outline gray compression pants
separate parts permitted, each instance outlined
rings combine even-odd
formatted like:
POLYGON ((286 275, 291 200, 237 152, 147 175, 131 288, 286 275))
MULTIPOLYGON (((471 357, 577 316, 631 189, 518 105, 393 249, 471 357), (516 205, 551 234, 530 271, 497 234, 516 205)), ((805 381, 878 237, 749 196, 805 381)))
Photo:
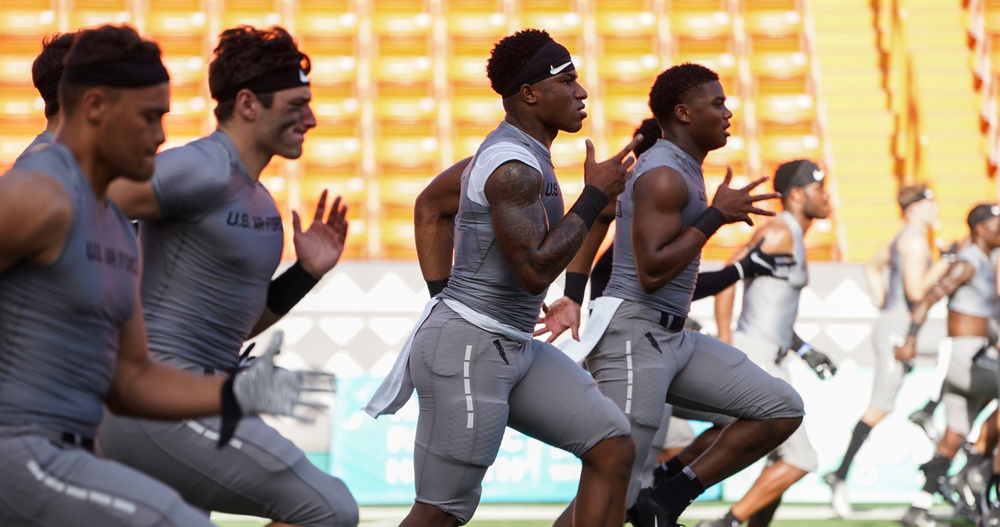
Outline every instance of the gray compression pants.
POLYGON ((151 527, 209 527, 213 525, 207 515, 184 502, 175 490, 148 476, 116 462, 99 458, 85 449, 65 444, 56 439, 59 434, 31 427, 5 427, 0 427, 0 494, 0 525, 7 527, 61 527, 85 525, 151 527))
MULTIPOLYGON (((795 353, 781 353, 780 362, 776 363, 779 351, 779 346, 748 335, 737 330, 733 335, 733 344, 739 349, 743 350, 753 362, 777 378, 790 382, 787 361, 797 359, 789 356, 795 353)), ((774 450, 773 455, 788 464, 807 472, 814 472, 818 466, 818 453, 809 440, 807 435, 805 426, 801 426, 779 446, 774 450)))
POLYGON ((996 363, 997 354, 994 347, 977 360, 973 360, 987 344, 987 339, 983 337, 965 337, 950 337, 951 345, 951 355, 945 380, 943 400, 947 427, 963 437, 967 437, 971 431, 972 425, 982 408, 998 394, 996 363))
MULTIPOLYGON (((107 413, 98 434, 99 450, 106 456, 150 475, 176 489, 186 501, 205 510, 257 516, 305 527, 355 527, 358 522, 358 505, 343 481, 324 472, 311 463, 299 448, 257 416, 247 416, 240 420, 233 440, 222 449, 216 447, 221 418, 214 417, 176 421, 159 421, 122 417, 107 413)), ((175 358, 170 361, 178 366, 191 366, 175 358)))
POLYGON ((519 342, 482 330, 463 319, 443 303, 439 303, 415 334, 410 352, 410 375, 418 394, 420 410, 415 441, 414 460, 416 501, 434 506, 455 517, 463 524, 470 520, 480 500, 483 476, 496 457, 507 426, 548 444, 581 456, 603 440, 629 435, 628 421, 614 403, 602 395, 593 379, 555 346, 536 340, 519 342))
POLYGON ((788 383, 772 376, 751 362, 743 352, 712 337, 689 330, 670 332, 659 324, 660 312, 631 301, 623 301, 602 338, 586 360, 587 366, 605 394, 613 400, 629 419, 638 454, 630 480, 628 506, 634 503, 640 487, 642 469, 664 412, 664 401, 690 409, 722 414, 741 419, 797 418, 804 415, 802 399, 788 383))

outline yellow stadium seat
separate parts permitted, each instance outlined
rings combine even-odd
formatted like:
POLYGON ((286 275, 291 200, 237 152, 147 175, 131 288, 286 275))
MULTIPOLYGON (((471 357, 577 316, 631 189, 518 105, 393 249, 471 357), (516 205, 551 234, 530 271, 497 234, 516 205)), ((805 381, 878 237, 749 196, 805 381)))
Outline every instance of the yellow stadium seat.
POLYGON ((793 135, 785 135, 771 134, 759 138, 761 166, 762 174, 773 174, 775 167, 783 162, 799 159, 810 159, 815 160, 822 159, 821 141, 815 134, 793 135))
POLYGON ((798 10, 790 9, 791 10, 779 9, 755 10, 747 8, 743 16, 745 30, 749 35, 768 36, 781 36, 798 35, 802 30, 802 15, 798 10))
POLYGON ((732 17, 726 10, 674 10, 670 16, 670 28, 672 34, 681 37, 705 39, 729 38, 733 33, 732 17))
POLYGON ((374 60, 371 69, 373 78, 381 82, 402 84, 427 82, 433 78, 433 63, 431 58, 426 56, 381 56, 374 60))
POLYGON ((658 34, 659 29, 658 18, 654 12, 643 10, 632 11, 615 9, 617 10, 601 11, 595 14, 595 28, 598 35, 602 37, 613 36, 632 37, 658 34))
POLYGON ((375 35, 383 37, 394 38, 409 36, 427 36, 431 34, 433 18, 428 11, 406 11, 402 12, 388 11, 383 11, 380 7, 376 7, 376 11, 372 14, 372 30, 375 35))
POLYGON ((810 94, 800 93, 798 94, 772 94, 758 95, 755 99, 755 111, 758 121, 774 123, 789 123, 812 122, 816 117, 816 111, 814 98, 810 94))
POLYGON ((56 2, 52 0, 5 0, 0 11, 0 33, 7 35, 20 35, 39 40, 44 36, 57 30, 56 2))
POLYGON ((327 205, 328 211, 337 195, 342 196, 342 204, 346 204, 348 208, 347 216, 349 227, 344 254, 345 258, 356 259, 369 257, 367 218, 368 220, 367 185, 352 166, 309 167, 291 184, 297 189, 298 199, 294 207, 305 222, 311 220, 323 189, 328 192, 327 205))
POLYGON ((505 113, 502 104, 502 99, 493 92, 480 96, 465 96, 457 95, 450 99, 451 113, 453 120, 457 121, 487 123, 499 123, 503 118, 505 113))
POLYGON ((299 7, 296 18, 296 36, 305 39, 313 37, 325 38, 354 36, 357 32, 358 18, 350 0, 298 0, 299 7))
POLYGON ((438 139, 433 136, 388 136, 384 135, 377 139, 376 150, 376 159, 382 166, 402 166, 406 167, 421 166, 425 167, 437 163, 440 155, 440 145, 438 139))
POLYGON ((79 28, 110 23, 134 23, 133 14, 130 9, 129 4, 126 0, 78 0, 69 13, 69 30, 75 30, 79 28))
POLYGON ((386 217, 379 220, 379 232, 380 246, 383 257, 396 260, 415 260, 417 256, 415 245, 412 217, 386 217))
POLYGON ((641 54, 602 55, 599 59, 598 64, 601 80, 607 82, 640 82, 646 85, 647 89, 651 86, 656 77, 666 66, 662 61, 659 55, 651 51, 641 54))
POLYGON ((280 7, 281 2, 275 2, 275 0, 221 0, 222 30, 244 24, 260 27, 266 27, 283 24, 283 20, 280 7))
POLYGON ((763 76, 779 78, 803 77, 809 73, 809 59, 805 52, 798 51, 792 52, 756 52, 751 54, 750 59, 751 73, 756 76, 763 76))

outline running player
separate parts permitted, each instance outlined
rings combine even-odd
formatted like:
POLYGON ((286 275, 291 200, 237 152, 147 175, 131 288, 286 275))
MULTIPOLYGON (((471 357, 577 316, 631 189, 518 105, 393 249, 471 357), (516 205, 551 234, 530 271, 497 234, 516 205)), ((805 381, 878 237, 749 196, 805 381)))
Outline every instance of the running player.
POLYGON ((790 385, 771 376, 748 361, 743 353, 706 335, 683 329, 694 292, 701 250, 709 237, 724 224, 739 221, 751 222, 748 213, 774 215, 755 206, 756 201, 774 198, 777 194, 749 195, 766 177, 740 189, 730 189, 731 170, 708 206, 701 164, 708 152, 726 145, 731 112, 726 108, 724 91, 715 72, 693 63, 671 67, 658 76, 650 92, 650 107, 663 132, 660 140, 643 154, 617 204, 614 265, 605 296, 596 300, 593 314, 582 341, 597 341, 585 363, 605 393, 626 413, 632 425, 632 433, 642 457, 633 466, 629 489, 630 519, 637 527, 675 526, 677 517, 704 489, 743 468, 778 445, 799 426, 803 414, 802 401, 790 385), (711 449, 679 474, 654 489, 639 490, 640 473, 664 409, 664 402, 726 414, 740 418, 725 429, 711 449), (594 323, 595 317, 611 321, 604 327, 594 323))
POLYGON ((867 408, 854 428, 850 442, 838 469, 825 475, 823 479, 831 488, 833 509, 838 516, 846 518, 851 515, 852 509, 847 493, 846 480, 854 458, 872 430, 894 407, 896 398, 909 365, 898 361, 894 355, 894 347, 903 341, 913 305, 939 280, 948 265, 948 260, 942 258, 932 265, 928 235, 937 217, 937 206, 930 191, 924 183, 902 187, 899 191, 897 200, 902 212, 904 225, 890 243, 877 253, 865 267, 867 281, 873 298, 880 309, 873 333, 873 343, 876 353, 876 363, 871 397, 867 408), (883 270, 888 267, 888 287, 883 285, 883 270))
MULTIPOLYGON (((130 218, 140 219, 140 235, 145 255, 142 290, 151 350, 156 358, 206 376, 223 375, 239 368, 239 352, 243 342, 271 325, 287 312, 337 263, 344 245, 347 228, 345 207, 335 200, 326 218, 326 192, 321 196, 310 226, 303 232, 298 214, 293 212, 293 236, 298 262, 272 281, 281 257, 284 238, 281 218, 274 201, 258 177, 274 155, 292 159, 300 158, 305 133, 317 124, 310 107, 309 60, 283 28, 259 29, 244 25, 224 31, 209 66, 209 86, 216 105, 217 130, 209 136, 160 154, 151 181, 113 186, 109 194, 130 218)), ((125 463, 175 487, 188 502, 202 509, 266 517, 278 525, 353 527, 358 521, 357 503, 343 482, 316 467, 296 445, 257 417, 243 421, 228 446, 217 447, 217 437, 230 433, 217 418, 179 421, 157 421, 108 416, 100 429, 99 444, 109 458, 125 463)))
POLYGON ((55 33, 43 39, 41 52, 32 63, 32 81, 44 102, 44 113, 46 120, 45 129, 35 137, 18 158, 18 160, 36 149, 41 145, 52 143, 61 121, 61 115, 58 97, 58 87, 63 71, 65 57, 73 41, 74 33, 55 33))
MULTIPOLYGON (((735 254, 740 258, 759 242, 764 252, 792 252, 796 262, 788 278, 783 280, 767 277, 756 278, 745 283, 742 308, 736 331, 732 333, 732 344, 747 354, 754 363, 776 377, 790 382, 787 352, 791 348, 821 374, 825 371, 833 373, 837 370, 825 355, 813 349, 796 337, 794 327, 801 291, 808 283, 808 276, 804 237, 814 220, 827 218, 829 211, 829 195, 825 187, 825 173, 811 160, 797 160, 781 164, 775 172, 774 189, 781 194, 783 213, 756 230, 748 245, 735 254)), ((818 455, 808 438, 804 427, 800 427, 786 440, 772 452, 764 469, 744 497, 737 501, 723 518, 699 523, 699 527, 737 527, 746 521, 762 526, 768 525, 782 495, 793 484, 817 468, 818 455)), ((729 334, 735 290, 730 288, 716 296, 716 312, 720 335, 729 334)))
MULTIPOLYGON (((980 204, 972 208, 967 219, 970 232, 970 242, 958 252, 956 261, 951 263, 943 275, 911 309, 911 319, 904 342, 895 351, 895 359, 904 362, 914 359, 916 338, 930 308, 941 298, 948 297, 948 339, 951 345, 951 356, 945 381, 943 398, 947 427, 931 460, 920 467, 926 478, 924 486, 912 502, 901 523, 908 526, 923 527, 938 525, 929 514, 934 492, 939 490, 954 457, 970 432, 972 422, 989 400, 997 397, 996 349, 989 345, 990 321, 996 315, 998 306, 995 264, 991 259, 991 252, 1000 246, 1000 205, 980 204)), ((985 456, 989 452, 977 452, 985 456)))
POLYGON ((93 438, 103 411, 102 400, 112 412, 163 419, 181 419, 222 413, 226 426, 234 426, 242 415, 265 411, 290 415, 304 410, 298 399, 309 378, 273 367, 276 339, 264 357, 239 374, 212 377, 190 374, 150 359, 139 295, 140 252, 132 226, 106 196, 107 184, 119 177, 141 182, 152 176, 156 150, 165 141, 161 118, 169 110, 169 76, 160 59, 160 48, 128 26, 104 26, 79 32, 66 59, 65 73, 59 87, 63 121, 56 144, 26 156, 0 179, 0 224, 19 227, 0 230, 0 369, 0 525, 9 526, 107 525, 195 527, 212 525, 206 515, 187 504, 170 487, 121 464, 93 456, 93 438))

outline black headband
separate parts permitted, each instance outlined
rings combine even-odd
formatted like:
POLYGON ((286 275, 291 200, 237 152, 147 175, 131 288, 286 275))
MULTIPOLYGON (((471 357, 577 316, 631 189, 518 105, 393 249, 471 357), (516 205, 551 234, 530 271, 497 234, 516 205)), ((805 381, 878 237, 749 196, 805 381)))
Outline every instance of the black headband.
MULTIPOLYGON (((796 162, 797 164, 791 176, 784 176, 781 174, 776 174, 775 181, 775 189, 783 195, 792 189, 798 187, 804 187, 817 182, 822 182, 825 177, 825 173, 814 163, 808 160, 801 160, 796 162)), ((779 167, 779 172, 782 172, 782 167, 779 167)))
POLYGON ((900 205, 902 210, 904 210, 911 205, 920 201, 927 199, 933 199, 933 192, 929 189, 925 189, 921 192, 914 195, 908 199, 901 201, 900 205))
POLYGON ((575 70, 570 54, 566 48, 552 39, 541 46, 507 85, 500 94, 504 99, 519 92, 521 87, 526 84, 532 84, 556 75, 575 70))
POLYGON ((310 85, 310 80, 305 71, 297 64, 293 64, 280 68, 271 70, 251 78, 236 85, 217 92, 212 91, 211 96, 219 102, 223 102, 235 99, 239 91, 247 89, 256 94, 272 93, 286 89, 310 85))
POLYGON ((63 81, 68 84, 87 86, 108 86, 124 88, 142 88, 170 81, 169 73, 158 56, 144 56, 115 62, 86 65, 66 65, 63 74, 63 81))

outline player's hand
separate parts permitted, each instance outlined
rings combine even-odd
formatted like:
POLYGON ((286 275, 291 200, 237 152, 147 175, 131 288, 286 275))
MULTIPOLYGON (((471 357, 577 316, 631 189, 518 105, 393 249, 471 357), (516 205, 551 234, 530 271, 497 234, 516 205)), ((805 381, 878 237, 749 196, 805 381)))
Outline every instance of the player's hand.
POLYGON ((584 181, 586 185, 592 185, 602 191, 612 202, 625 189, 625 185, 630 176, 629 171, 636 159, 628 154, 643 140, 641 134, 637 134, 628 145, 617 154, 609 159, 602 162, 597 162, 594 144, 590 139, 586 139, 586 157, 584 167, 584 181))
POLYGON ((915 358, 916 352, 916 341, 912 338, 907 338, 903 343, 894 349, 894 355, 896 359, 904 363, 904 364, 910 362, 915 358))
POLYGON ((536 324, 543 325, 532 333, 535 337, 550 333, 547 342, 551 343, 569 328, 573 339, 579 341, 580 316, 581 306, 574 301, 565 296, 553 302, 550 306, 542 305, 543 315, 536 324))
POLYGON ((814 349, 810 349, 801 356, 817 375, 821 379, 826 379, 835 375, 837 371, 837 367, 827 355, 814 349))
POLYGON ((751 195, 752 190, 769 178, 763 177, 739 189, 735 189, 729 186, 733 176, 731 167, 727 167, 726 175, 722 183, 718 188, 712 202, 711 206, 719 210, 723 215, 727 224, 743 221, 752 227, 753 223, 748 214, 754 214, 768 216, 775 216, 774 212, 758 208, 755 204, 759 201, 780 198, 780 193, 774 193, 751 195))
POLYGON ((265 352, 236 373, 233 383, 233 392, 241 410, 244 415, 265 414, 288 416, 304 422, 312 422, 325 405, 304 400, 304 396, 313 392, 330 393, 334 390, 333 375, 315 371, 291 371, 274 365, 274 357, 279 354, 284 332, 276 330, 265 352))
POLYGON ((765 240, 761 239, 745 257, 737 263, 743 268, 744 279, 747 279, 759 276, 771 276, 782 279, 788 279, 791 271, 791 267, 796 263, 793 255, 789 253, 768 254, 761 251, 761 246, 765 240))
POLYGON ((299 263, 315 278, 319 279, 335 266, 343 252, 348 229, 347 205, 341 203, 342 198, 337 195, 327 214, 327 190, 323 190, 316 208, 312 222, 306 231, 302 231, 300 218, 297 212, 293 210, 293 242, 299 263))

